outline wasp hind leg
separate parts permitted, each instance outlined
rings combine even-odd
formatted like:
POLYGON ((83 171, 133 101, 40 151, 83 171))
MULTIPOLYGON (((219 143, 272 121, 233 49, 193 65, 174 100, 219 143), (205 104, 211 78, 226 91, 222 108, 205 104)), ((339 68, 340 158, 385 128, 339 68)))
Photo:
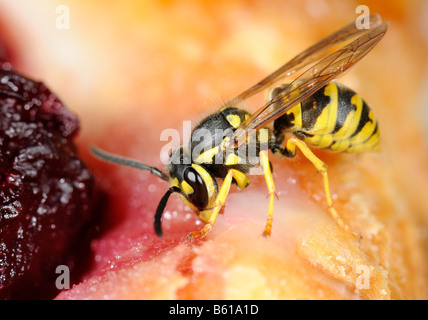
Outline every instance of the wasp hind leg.
POLYGON ((296 148, 298 148, 303 154, 315 167, 321 174, 323 178, 324 189, 330 215, 331 215, 338 225, 355 236, 359 236, 353 232, 349 226, 343 221, 335 209, 333 205, 330 191, 329 182, 327 171, 327 165, 314 154, 306 144, 306 143, 299 139, 295 138, 289 138, 286 143, 286 147, 282 149, 277 145, 275 145, 275 154, 281 154, 288 157, 293 157, 296 153, 296 148))
POLYGON ((203 238, 209 233, 213 226, 221 209, 225 203, 230 190, 231 184, 234 178, 237 183, 239 188, 243 189, 249 184, 249 180, 248 176, 244 173, 238 170, 234 169, 230 169, 224 179, 216 198, 213 209, 208 209, 203 211, 204 219, 203 219, 206 223, 204 227, 199 231, 193 232, 189 234, 189 237, 198 237, 203 238))

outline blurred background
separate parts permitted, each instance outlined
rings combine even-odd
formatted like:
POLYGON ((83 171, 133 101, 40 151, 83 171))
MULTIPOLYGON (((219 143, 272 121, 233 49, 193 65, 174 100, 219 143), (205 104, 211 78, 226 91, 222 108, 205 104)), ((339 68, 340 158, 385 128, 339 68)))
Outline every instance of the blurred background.
POLYGON ((342 1, 334 0, 274 1, 155 1, 60 1, 0 0, 1 43, 16 68, 32 77, 45 82, 81 117, 83 138, 100 134, 107 123, 137 112, 144 116, 149 112, 157 116, 168 105, 171 115, 200 113, 241 91, 272 71, 299 52, 322 37, 355 19, 361 14, 356 12, 358 5, 364 5, 373 13, 380 13, 385 20, 391 22, 389 33, 379 46, 343 80, 363 95, 373 105, 383 105, 375 112, 394 121, 402 118, 388 117, 388 113, 413 113, 413 119, 405 124, 395 123, 399 128, 424 125, 423 144, 428 147, 428 134, 427 81, 428 4, 424 1, 342 1), (192 97, 193 103, 182 98, 184 94, 192 97))
MULTIPOLYGON (((423 79, 424 85, 422 89, 421 104, 421 108, 422 112, 421 113, 423 119, 423 123, 425 130, 425 134, 428 138, 428 69, 426 65, 426 61, 428 61, 428 54, 425 50, 425 65, 424 69, 425 79, 423 79)), ((422 6, 420 22, 422 31, 423 39, 422 39, 426 49, 426 44, 428 41, 428 3, 425 1, 422 6)), ((428 139, 424 140, 427 144, 428 139)))

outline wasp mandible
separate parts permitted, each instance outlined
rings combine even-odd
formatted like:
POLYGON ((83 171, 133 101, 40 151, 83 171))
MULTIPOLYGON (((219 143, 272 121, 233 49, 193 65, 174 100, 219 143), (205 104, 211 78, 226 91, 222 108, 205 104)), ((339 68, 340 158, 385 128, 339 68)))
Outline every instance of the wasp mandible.
POLYGON ((263 234, 267 236, 271 234, 275 193, 271 164, 268 158, 268 150, 280 157, 294 157, 298 149, 315 167, 321 173, 329 212, 338 225, 351 232, 350 228, 342 220, 334 208, 331 197, 326 164, 312 152, 310 148, 320 148, 331 151, 356 153, 379 150, 379 132, 378 123, 373 113, 367 104, 357 93, 346 87, 333 81, 354 65, 376 46, 386 33, 389 22, 383 24, 379 15, 370 15, 370 30, 359 29, 352 23, 324 38, 299 54, 274 72, 233 99, 226 102, 219 111, 205 118, 193 129, 189 144, 181 146, 172 152, 165 172, 159 169, 134 160, 111 154, 91 146, 92 154, 106 161, 148 171, 168 182, 170 186, 159 202, 154 218, 154 228, 157 235, 162 236, 161 222, 163 211, 171 194, 178 193, 186 204, 197 212, 206 225, 199 231, 193 232, 189 236, 205 237, 212 228, 222 207, 225 203, 232 183, 243 189, 247 187, 250 181, 248 175, 250 169, 256 165, 262 168, 269 193, 269 210, 263 234), (249 98, 268 88, 272 88, 267 102, 252 114, 239 107, 249 98), (238 152, 240 146, 255 142, 259 161, 249 161, 248 156, 238 152), (211 134, 206 147, 195 153, 197 143, 196 132, 202 129, 211 134), (289 82, 283 81, 306 67, 305 71, 289 82), (332 47, 343 45, 333 53, 328 54, 332 47), (269 135, 261 135, 260 131, 267 129, 269 135), (221 163, 213 161, 220 155, 221 163), (267 145, 267 149, 261 148, 262 143, 267 145), (286 139, 286 134, 292 136, 286 139))

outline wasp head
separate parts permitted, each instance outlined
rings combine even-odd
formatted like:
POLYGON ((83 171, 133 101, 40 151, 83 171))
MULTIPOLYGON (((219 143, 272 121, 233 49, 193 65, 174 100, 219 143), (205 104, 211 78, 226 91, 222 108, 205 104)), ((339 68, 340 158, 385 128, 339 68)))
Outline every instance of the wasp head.
POLYGON ((185 204, 196 211, 203 211, 213 205, 218 190, 218 186, 214 177, 201 165, 192 163, 190 155, 182 146, 172 152, 169 159, 168 167, 169 181, 171 185, 161 200, 156 211, 155 218, 155 231, 160 236, 162 235, 161 226, 161 218, 169 197, 173 193, 179 193, 185 204))

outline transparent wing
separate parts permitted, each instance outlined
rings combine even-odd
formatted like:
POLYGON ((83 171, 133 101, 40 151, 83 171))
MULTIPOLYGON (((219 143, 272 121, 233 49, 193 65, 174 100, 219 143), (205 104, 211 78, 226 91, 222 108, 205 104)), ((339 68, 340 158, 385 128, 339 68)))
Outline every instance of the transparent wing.
MULTIPOLYGON (((233 99, 232 99, 225 104, 235 104, 240 101, 247 99, 265 89, 275 83, 293 74, 304 67, 313 62, 320 59, 321 56, 326 56, 329 49, 333 46, 344 42, 360 34, 367 32, 367 30, 356 28, 355 22, 353 22, 324 38, 296 56, 274 72, 233 99)), ((377 13, 369 16, 370 26, 370 30, 380 25, 382 21, 381 17, 377 13)))
POLYGON ((363 29, 357 29, 354 22, 320 41, 297 56, 269 76, 225 104, 237 104, 296 72, 311 63, 316 63, 304 72, 286 87, 283 91, 257 111, 236 130, 234 148, 245 142, 247 133, 252 130, 260 129, 287 112, 291 108, 296 104, 306 99, 318 90, 342 74, 365 56, 383 37, 388 27, 388 23, 381 24, 381 19, 379 15, 370 15, 371 26, 376 27, 370 31, 363 29), (359 35, 356 40, 329 55, 323 59, 320 58, 326 55, 329 49, 334 45, 340 44, 359 35))

